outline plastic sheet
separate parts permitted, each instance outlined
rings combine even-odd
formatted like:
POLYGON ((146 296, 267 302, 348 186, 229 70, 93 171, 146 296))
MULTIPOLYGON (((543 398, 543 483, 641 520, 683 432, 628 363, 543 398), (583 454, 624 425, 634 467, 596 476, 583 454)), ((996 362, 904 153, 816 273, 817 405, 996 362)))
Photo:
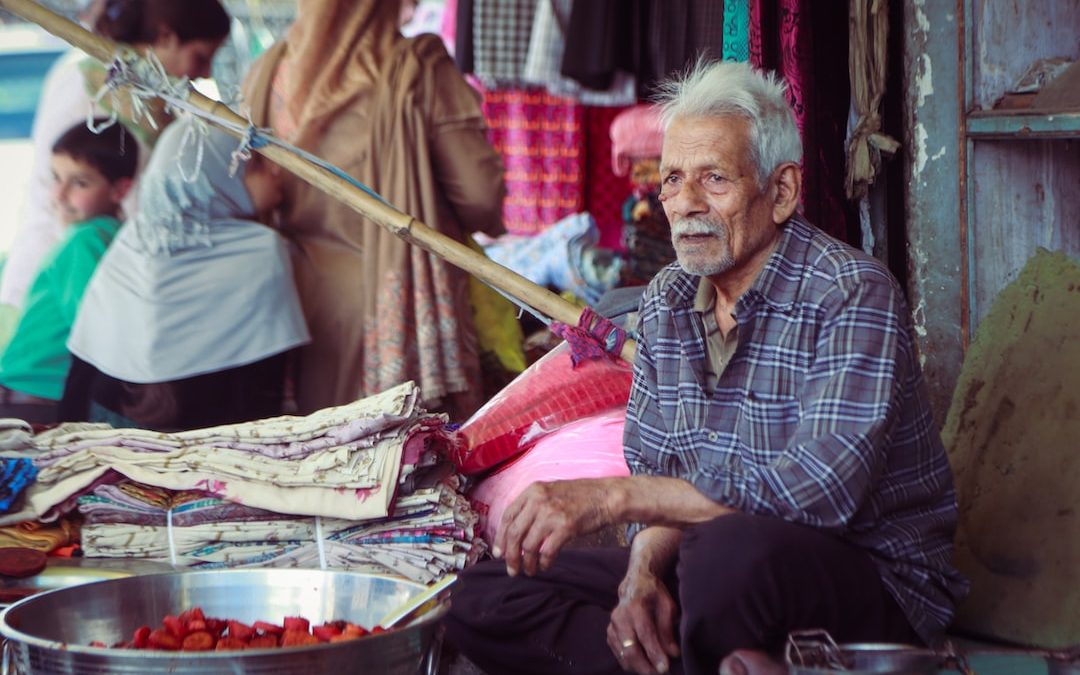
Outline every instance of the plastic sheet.
POLYGON ((494 541, 504 511, 522 491, 532 483, 568 479, 628 476, 629 472, 624 456, 622 442, 625 413, 625 406, 568 425, 536 442, 532 448, 479 482, 467 496, 479 516, 480 534, 490 544, 494 541))
POLYGON ((582 362, 576 369, 571 365, 570 352, 566 343, 562 343, 523 372, 463 424, 455 438, 455 460, 462 474, 475 474, 492 468, 520 454, 541 438, 569 423, 615 408, 624 409, 629 398, 632 375, 632 366, 605 358, 582 362))

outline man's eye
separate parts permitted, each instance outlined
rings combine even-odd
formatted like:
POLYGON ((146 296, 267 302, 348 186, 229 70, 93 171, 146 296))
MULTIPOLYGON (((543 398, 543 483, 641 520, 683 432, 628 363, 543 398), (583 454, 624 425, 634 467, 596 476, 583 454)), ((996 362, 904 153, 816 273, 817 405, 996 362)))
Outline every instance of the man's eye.
POLYGON ((714 184, 718 184, 726 181, 726 178, 720 174, 716 173, 709 173, 706 178, 707 182, 714 184))

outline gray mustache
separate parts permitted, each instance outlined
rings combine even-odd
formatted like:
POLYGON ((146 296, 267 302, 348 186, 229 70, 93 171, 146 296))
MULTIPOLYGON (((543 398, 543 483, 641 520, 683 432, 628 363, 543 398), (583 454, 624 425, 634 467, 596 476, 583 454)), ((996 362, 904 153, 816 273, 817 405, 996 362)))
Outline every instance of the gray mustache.
POLYGON ((687 218, 674 222, 671 227, 672 235, 676 237, 687 235, 722 235, 726 232, 726 228, 721 224, 708 220, 700 218, 687 218))

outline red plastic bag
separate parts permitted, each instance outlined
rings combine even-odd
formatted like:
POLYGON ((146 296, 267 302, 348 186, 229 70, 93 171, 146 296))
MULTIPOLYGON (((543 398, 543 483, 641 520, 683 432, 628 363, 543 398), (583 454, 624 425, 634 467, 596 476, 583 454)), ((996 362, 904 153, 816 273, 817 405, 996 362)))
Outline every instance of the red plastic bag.
POLYGON ((576 369, 572 367, 569 348, 564 342, 533 364, 466 421, 459 430, 456 439, 455 460, 461 473, 474 474, 491 468, 520 454, 545 435, 569 423, 614 408, 625 407, 629 398, 633 367, 625 363, 605 358, 581 362, 576 369))

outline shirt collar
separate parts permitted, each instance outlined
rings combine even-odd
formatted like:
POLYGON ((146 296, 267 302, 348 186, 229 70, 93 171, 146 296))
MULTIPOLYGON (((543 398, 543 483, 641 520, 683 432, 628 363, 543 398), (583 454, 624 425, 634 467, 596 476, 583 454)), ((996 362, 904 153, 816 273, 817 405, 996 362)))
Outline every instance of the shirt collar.
POLYGON ((705 313, 715 310, 716 292, 714 287, 707 277, 698 277, 700 279, 694 299, 692 309, 700 313, 705 313))

